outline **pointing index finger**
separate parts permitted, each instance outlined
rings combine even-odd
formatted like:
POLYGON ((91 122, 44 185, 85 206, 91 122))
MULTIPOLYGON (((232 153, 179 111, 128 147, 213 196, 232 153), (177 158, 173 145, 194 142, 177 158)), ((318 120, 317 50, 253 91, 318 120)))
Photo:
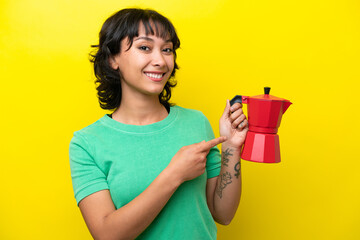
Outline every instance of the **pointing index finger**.
POLYGON ((204 143, 203 147, 205 152, 205 150, 210 150, 211 148, 216 146, 217 145, 226 141, 228 139, 224 136, 223 136, 216 138, 204 143))

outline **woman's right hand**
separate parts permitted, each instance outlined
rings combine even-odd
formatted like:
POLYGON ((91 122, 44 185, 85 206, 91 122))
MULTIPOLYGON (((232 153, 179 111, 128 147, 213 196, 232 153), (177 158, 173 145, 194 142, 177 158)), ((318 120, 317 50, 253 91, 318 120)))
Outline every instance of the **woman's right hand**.
POLYGON ((206 158, 211 148, 227 140, 227 137, 219 137, 206 142, 204 141, 190 145, 182 147, 175 155, 168 166, 168 169, 171 170, 181 183, 186 181, 191 180, 199 176, 205 172, 206 162, 206 158))

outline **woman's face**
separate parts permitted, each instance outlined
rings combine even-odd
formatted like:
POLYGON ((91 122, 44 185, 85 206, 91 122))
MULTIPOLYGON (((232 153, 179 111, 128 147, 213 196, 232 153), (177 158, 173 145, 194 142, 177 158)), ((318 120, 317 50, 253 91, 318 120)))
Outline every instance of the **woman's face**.
POLYGON ((131 48, 129 49, 129 45, 128 38, 123 39, 121 43, 121 52, 110 59, 111 66, 115 69, 119 69, 122 77, 121 79, 122 95, 124 97, 128 94, 138 94, 158 96, 162 91, 174 68, 174 62, 173 45, 170 39, 163 39, 154 35, 146 35, 144 24, 140 24, 139 29, 139 36, 134 38, 131 48))

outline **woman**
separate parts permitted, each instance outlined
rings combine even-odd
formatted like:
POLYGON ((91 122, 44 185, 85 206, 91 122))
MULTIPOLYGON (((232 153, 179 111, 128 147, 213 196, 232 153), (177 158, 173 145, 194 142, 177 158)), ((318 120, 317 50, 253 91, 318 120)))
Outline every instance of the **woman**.
POLYGON ((97 239, 216 239, 216 226, 214 220, 221 224, 229 224, 235 213, 240 199, 241 186, 240 165, 240 150, 247 132, 247 121, 239 103, 230 106, 228 100, 220 122, 220 137, 215 139, 209 122, 201 112, 183 108, 170 104, 171 90, 176 84, 173 79, 177 68, 176 53, 180 43, 174 28, 167 18, 152 10, 132 9, 123 9, 106 20, 100 32, 98 49, 92 60, 98 84, 97 88, 100 105, 104 109, 114 110, 111 115, 106 115, 93 124, 75 133, 70 145, 70 162, 75 198, 92 236, 97 239), (222 157, 216 146, 222 142, 222 157))

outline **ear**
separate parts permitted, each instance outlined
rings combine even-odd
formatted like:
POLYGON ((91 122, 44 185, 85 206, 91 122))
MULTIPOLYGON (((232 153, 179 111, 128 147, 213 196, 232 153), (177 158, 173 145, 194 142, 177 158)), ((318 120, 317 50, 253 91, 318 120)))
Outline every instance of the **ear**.
POLYGON ((109 64, 114 70, 118 70, 119 68, 119 66, 117 62, 116 61, 115 56, 109 56, 108 61, 109 64))

